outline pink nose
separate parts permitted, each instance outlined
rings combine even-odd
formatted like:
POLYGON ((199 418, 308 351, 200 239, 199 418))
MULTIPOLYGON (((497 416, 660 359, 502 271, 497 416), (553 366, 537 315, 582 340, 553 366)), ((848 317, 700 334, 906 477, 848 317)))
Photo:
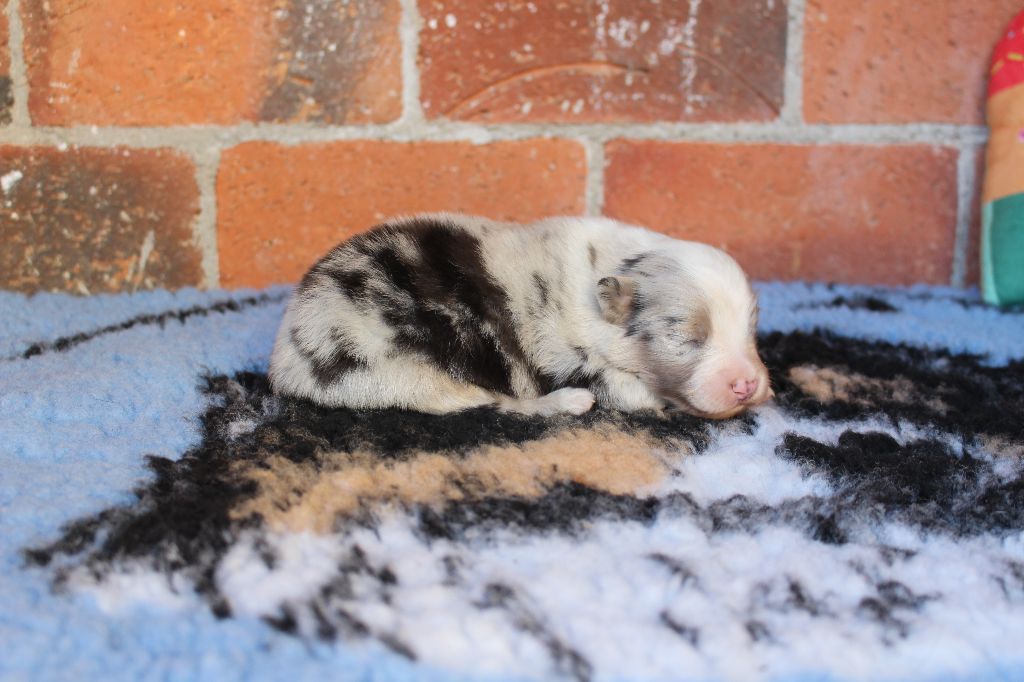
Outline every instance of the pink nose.
POLYGON ((756 391, 758 387, 758 378, 744 380, 742 379, 736 381, 731 384, 731 388, 734 395, 740 402, 744 402, 750 399, 756 391))

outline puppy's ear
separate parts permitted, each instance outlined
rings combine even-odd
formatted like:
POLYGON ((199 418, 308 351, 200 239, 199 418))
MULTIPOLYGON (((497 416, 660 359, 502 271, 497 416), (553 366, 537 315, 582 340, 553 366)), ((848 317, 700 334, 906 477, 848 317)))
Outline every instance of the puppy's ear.
POLYGON ((613 324, 622 324, 629 318, 632 311, 636 284, 632 278, 620 276, 609 276, 601 279, 597 284, 597 297, 602 316, 607 321, 613 324))

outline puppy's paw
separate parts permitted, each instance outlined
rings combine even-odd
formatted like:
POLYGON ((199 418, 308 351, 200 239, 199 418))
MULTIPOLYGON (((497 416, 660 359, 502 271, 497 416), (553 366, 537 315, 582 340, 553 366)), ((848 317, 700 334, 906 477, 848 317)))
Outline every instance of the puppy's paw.
POLYGON ((585 389, 569 388, 563 388, 555 391, 544 397, 552 401, 552 413, 559 412, 580 415, 585 413, 593 407, 595 400, 594 394, 585 389))
POLYGON ((540 397, 529 399, 518 399, 504 398, 499 401, 499 410, 506 412, 511 412, 528 415, 535 415, 547 417, 559 414, 567 414, 580 415, 590 410, 596 400, 593 394, 587 389, 563 388, 540 397))

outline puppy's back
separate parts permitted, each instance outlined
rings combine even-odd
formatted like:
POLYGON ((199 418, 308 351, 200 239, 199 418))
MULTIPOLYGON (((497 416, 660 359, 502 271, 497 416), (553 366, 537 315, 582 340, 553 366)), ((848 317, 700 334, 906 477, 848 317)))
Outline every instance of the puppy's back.
POLYGON ((346 401, 329 399, 349 373, 374 369, 399 355, 429 363, 455 380, 507 395, 516 395, 522 388, 514 377, 522 375, 528 364, 515 331, 509 296, 487 268, 481 241, 490 233, 509 228, 483 219, 437 214, 390 222, 340 244, 314 265, 301 282, 285 316, 271 362, 271 381, 278 392, 341 405, 346 401))

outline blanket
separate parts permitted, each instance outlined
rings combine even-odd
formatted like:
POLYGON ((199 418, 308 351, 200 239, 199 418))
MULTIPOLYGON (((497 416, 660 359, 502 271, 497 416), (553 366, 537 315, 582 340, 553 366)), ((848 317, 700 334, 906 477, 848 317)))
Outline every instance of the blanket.
POLYGON ((387 679, 998 680, 1024 677, 1024 327, 1024 310, 993 310, 973 292, 923 287, 896 290, 801 284, 763 284, 759 341, 777 398, 739 418, 722 422, 603 411, 544 419, 481 409, 446 416, 324 408, 272 395, 266 377, 267 359, 289 290, 155 293, 86 297, 0 295, 0 610, 0 679, 387 679))

